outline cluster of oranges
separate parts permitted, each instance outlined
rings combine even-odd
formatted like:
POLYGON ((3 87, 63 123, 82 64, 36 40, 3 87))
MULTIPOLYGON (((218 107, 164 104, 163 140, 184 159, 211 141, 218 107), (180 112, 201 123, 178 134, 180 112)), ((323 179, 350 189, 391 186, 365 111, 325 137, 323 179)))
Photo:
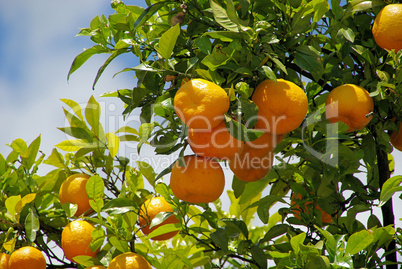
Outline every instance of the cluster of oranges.
MULTIPOLYGON (((224 89, 214 83, 201 79, 194 79, 182 85, 177 92, 174 99, 175 111, 178 116, 188 128, 188 142, 195 155, 185 156, 182 164, 177 161, 172 168, 170 186, 174 195, 180 199, 192 203, 206 203, 211 202, 219 198, 223 191, 225 182, 224 174, 218 160, 226 160, 235 176, 242 181, 250 182, 259 180, 265 177, 272 167, 275 147, 287 134, 300 126, 308 112, 308 103, 307 96, 301 88, 292 82, 283 79, 262 81, 256 88, 251 99, 259 109, 255 129, 262 131, 262 135, 253 141, 240 141, 233 136, 233 126, 225 122, 224 114, 229 110, 229 98, 224 89)), ((331 123, 343 122, 349 126, 348 132, 359 130, 366 126, 371 120, 374 107, 373 100, 365 89, 357 85, 345 84, 332 90, 326 99, 326 116, 331 123)))
POLYGON ((259 84, 254 93, 253 100, 259 109, 257 121, 255 127, 263 133, 257 140, 243 142, 237 139, 233 134, 237 131, 231 121, 226 122, 224 114, 228 112, 229 106, 229 97, 225 90, 214 83, 201 79, 194 79, 182 85, 174 97, 174 103, 176 114, 188 127, 188 142, 195 155, 185 156, 183 164, 177 162, 172 169, 170 186, 175 196, 185 201, 195 203, 202 203, 211 202, 217 199, 223 191, 225 182, 222 168, 216 160, 227 160, 231 169, 238 179, 248 182, 259 180, 268 174, 273 162, 273 151, 277 143, 281 141, 286 134, 300 126, 307 112, 308 106, 307 98, 303 90, 292 82, 281 79, 277 81, 267 80, 259 84))

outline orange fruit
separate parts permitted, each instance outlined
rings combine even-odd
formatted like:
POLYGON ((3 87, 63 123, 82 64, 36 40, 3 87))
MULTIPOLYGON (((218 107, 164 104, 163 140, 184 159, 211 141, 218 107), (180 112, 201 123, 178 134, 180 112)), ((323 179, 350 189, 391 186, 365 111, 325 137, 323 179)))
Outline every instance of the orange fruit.
POLYGON ((395 148, 400 151, 402 151, 402 123, 400 123, 400 126, 398 131, 393 131, 390 137, 390 141, 394 148, 395 148))
POLYGON ((377 45, 384 49, 399 51, 402 47, 402 28, 400 27, 402 24, 402 4, 389 4, 382 9, 377 15, 374 22, 372 29, 373 36, 377 45))
POLYGON ((9 259, 8 269, 12 269, 46 269, 46 260, 44 256, 41 251, 34 247, 29 246, 25 246, 14 251, 11 255, 9 259))
POLYGON ((242 150, 244 142, 238 140, 231 135, 226 126, 224 121, 219 124, 219 125, 214 128, 210 129, 188 129, 188 141, 190 146, 194 153, 199 156, 211 158, 224 159, 228 159, 233 157, 242 150))
MULTIPOLYGON (((155 197, 145 201, 140 210, 139 215, 139 224, 140 222, 142 232, 146 235, 150 234, 151 232, 165 224, 179 223, 179 220, 173 215, 170 216, 164 221, 162 223, 151 228, 150 227, 151 222, 156 215, 162 212, 173 212, 172 206, 162 197, 155 197)), ((156 240, 167 240, 175 236, 179 231, 174 231, 168 233, 151 238, 151 239, 156 240)))
POLYGON ((256 104, 259 109, 258 114, 258 119, 255 128, 263 130, 275 134, 285 134, 299 127, 306 115, 308 108, 308 103, 307 96, 301 88, 292 82, 282 79, 278 79, 276 82, 272 80, 265 80, 258 85, 255 90, 252 97, 252 101, 256 104))
POLYGON ((148 262, 144 257, 138 254, 131 252, 126 252, 115 257, 110 263, 108 267, 108 269, 152 269, 151 265, 148 262))
POLYGON ((212 82, 202 79, 193 79, 181 86, 175 95, 174 102, 175 111, 178 116, 189 128, 202 129, 210 129, 215 127, 224 120, 224 114, 229 110, 229 98, 224 89, 212 82))
POLYGON ((284 137, 284 135, 274 135, 270 133, 265 133, 255 140, 246 142, 241 153, 230 159, 229 164, 230 168, 236 177, 241 180, 247 182, 251 182, 259 180, 265 177, 269 172, 273 164, 274 156, 273 151, 275 147, 284 137))
POLYGON ((365 127, 370 121, 372 117, 370 114, 374 108, 373 100, 365 89, 359 86, 351 84, 346 84, 339 86, 332 90, 327 97, 326 102, 326 111, 325 109, 326 116, 331 123, 335 123, 339 121, 343 122, 349 126, 348 132, 357 131, 365 127))
POLYGON ((213 159, 206 158, 193 155, 184 156, 185 167, 180 167, 178 160, 173 166, 170 179, 170 186, 173 193, 179 199, 192 203, 208 203, 214 201, 220 197, 224 189, 225 183, 224 173, 219 163, 213 159))
POLYGON ((10 268, 8 266, 10 255, 5 253, 0 253, 0 269, 6 269, 10 268))
MULTIPOLYGON (((308 214, 309 210, 308 205, 313 203, 310 201, 308 201, 304 203, 303 207, 302 209, 298 203, 299 201, 303 199, 303 198, 302 194, 298 193, 299 194, 292 193, 291 198, 291 203, 293 215, 300 220, 301 220, 301 215, 300 217, 301 212, 304 212, 308 214)), ((332 219, 331 215, 322 210, 317 204, 315 207, 317 209, 321 212, 322 220, 322 224, 327 224, 332 223, 332 219)))
POLYGON ((61 203, 63 204, 67 202, 74 204, 77 204, 78 209, 74 216, 79 216, 86 212, 88 213, 92 212, 92 210, 89 203, 89 199, 86 190, 86 184, 90 176, 86 174, 80 174, 74 174, 68 177, 62 184, 59 191, 59 198, 61 203))
POLYGON ((95 265, 97 266, 86 267, 85 269, 108 269, 106 267, 99 265, 95 265))
POLYGON ((95 257, 99 251, 99 249, 95 251, 91 251, 90 245, 92 241, 92 237, 91 233, 95 228, 93 225, 86 221, 82 220, 75 220, 66 225, 62 232, 61 238, 62 248, 67 259, 74 262, 73 258, 82 255, 86 255, 91 257, 95 257))

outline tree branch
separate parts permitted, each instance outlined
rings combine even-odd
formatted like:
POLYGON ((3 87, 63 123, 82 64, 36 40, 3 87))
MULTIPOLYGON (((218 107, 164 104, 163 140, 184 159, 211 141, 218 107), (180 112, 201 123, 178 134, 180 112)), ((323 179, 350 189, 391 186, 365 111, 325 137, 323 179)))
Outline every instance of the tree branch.
MULTIPOLYGON (((379 178, 380 189, 382 189, 383 185, 390 177, 390 173, 388 157, 387 152, 377 146, 377 159, 379 178)), ((390 199, 381 207, 383 218, 383 226, 393 225, 394 227, 395 221, 394 217, 392 199, 390 199)), ((398 269, 397 263, 396 243, 393 239, 386 249, 387 254, 386 259, 387 262, 395 263, 396 264, 389 264, 385 267, 388 269, 398 269)))

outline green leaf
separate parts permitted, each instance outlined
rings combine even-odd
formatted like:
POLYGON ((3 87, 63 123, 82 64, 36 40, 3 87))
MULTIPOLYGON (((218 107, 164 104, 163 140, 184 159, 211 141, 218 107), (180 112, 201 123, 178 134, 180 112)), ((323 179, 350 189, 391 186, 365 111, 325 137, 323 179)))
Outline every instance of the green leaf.
POLYGON ((249 233, 246 223, 242 220, 235 219, 231 218, 224 218, 226 219, 221 219, 226 225, 226 233, 230 235, 232 235, 235 233, 241 233, 247 239, 248 239, 249 233))
POLYGON ((245 125, 234 120, 230 117, 226 115, 225 116, 225 124, 229 131, 232 136, 241 141, 252 141, 256 139, 261 136, 264 132, 256 129, 248 129, 245 125))
POLYGON ((17 139, 13 140, 11 144, 9 145, 15 152, 19 154, 20 153, 24 152, 27 148, 28 147, 25 141, 24 140, 19 138, 20 139, 17 139))
POLYGON ((263 72, 267 78, 275 81, 276 83, 277 79, 277 78, 275 74, 271 68, 265 65, 264 64, 261 68, 263 72))
POLYGON ((335 257, 338 250, 337 249, 337 243, 333 235, 328 231, 315 226, 325 238, 326 239, 325 246, 326 244, 326 248, 330 257, 335 257))
POLYGON ((12 196, 8 197, 5 201, 5 205, 10 217, 14 220, 17 220, 15 219, 16 215, 16 207, 17 203, 21 201, 21 195, 16 195, 18 196, 12 196))
POLYGON ((133 32, 135 32, 136 31, 138 27, 140 27, 154 15, 158 10, 166 5, 166 3, 164 2, 160 2, 150 6, 144 10, 134 23, 133 28, 133 32))
POLYGON ((73 258, 74 262, 75 262, 81 265, 86 268, 87 267, 95 266, 95 265, 99 264, 99 261, 95 258, 85 255, 78 255, 80 256, 76 256, 73 258))
POLYGON ((207 55, 201 62, 205 65, 208 66, 211 71, 213 71, 220 67, 224 65, 232 58, 235 51, 232 48, 228 47, 223 47, 219 44, 219 45, 215 46, 213 50, 212 54, 207 55))
POLYGON ((68 99, 59 99, 71 108, 79 118, 83 121, 84 120, 81 110, 82 112, 82 109, 80 105, 76 102, 72 100, 68 99))
POLYGON ((205 36, 202 36, 194 40, 195 44, 202 52, 206 54, 210 54, 212 51, 212 46, 211 42, 209 38, 205 36))
POLYGON ((241 109, 244 114, 245 119, 247 124, 247 128, 250 129, 252 129, 255 125, 258 119, 257 114, 258 116, 258 110, 259 110, 257 106, 254 102, 247 98, 239 98, 239 101, 241 105, 241 109))
POLYGON ((371 244, 374 239, 374 235, 370 233, 366 230, 362 230, 351 235, 348 240, 347 243, 346 249, 345 251, 347 254, 354 255, 363 250, 371 244))
POLYGON ((296 51, 295 54, 295 63, 302 69, 306 70, 311 73, 311 74, 317 82, 321 77, 324 69, 321 60, 320 56, 315 50, 315 49, 310 46, 299 46, 296 51))
POLYGON ((113 235, 113 236, 108 237, 108 240, 111 244, 113 246, 119 251, 123 253, 131 251, 128 245, 128 242, 123 240, 122 239, 118 237, 113 235))
POLYGON ((81 119, 77 117, 76 116, 65 109, 63 107, 63 109, 65 116, 69 123, 71 127, 76 127, 89 130, 87 127, 85 122, 81 119))
POLYGON ((210 31, 212 32, 207 32, 202 36, 208 36, 212 38, 213 39, 218 39, 224 42, 231 42, 234 40, 242 39, 242 35, 241 33, 225 31, 210 31))
POLYGON ((156 178, 156 174, 154 171, 154 170, 151 165, 145 162, 141 161, 136 161, 137 164, 139 169, 141 172, 145 177, 151 185, 152 186, 154 186, 155 178, 156 178))
POLYGON ((214 1, 210 0, 210 5, 212 9, 213 15, 217 23, 218 23, 223 27, 232 32, 239 32, 239 25, 232 21, 229 17, 225 9, 218 4, 214 1))
POLYGON ((78 208, 77 204, 72 204, 68 202, 62 204, 62 207, 65 212, 67 216, 67 217, 72 218, 76 213, 78 209, 78 208))
POLYGON ((243 27, 241 26, 248 26, 249 22, 249 20, 242 20, 238 17, 235 6, 232 0, 227 0, 227 12, 228 18, 232 21, 239 27, 244 30, 247 28, 243 27))
MULTIPOLYGON (((148 234, 147 238, 151 238, 168 233, 177 231, 181 230, 181 224, 177 223, 174 224, 170 223, 172 224, 165 224, 159 227, 153 231, 149 234, 148 234)), ((166 211, 165 213, 167 213, 166 211)))
POLYGON ((52 151, 51 155, 44 161, 45 164, 52 165, 59 168, 66 168, 65 165, 65 161, 63 155, 58 152, 57 149, 54 148, 52 151))
POLYGON ((106 134, 107 144, 109 151, 110 154, 113 159, 117 154, 119 149, 120 139, 119 137, 114 134, 109 132, 109 133, 106 134))
POLYGON ((258 215, 260 219, 263 223, 267 223, 269 219, 269 210, 276 202, 280 202, 285 203, 285 202, 282 197, 275 195, 268 195, 264 197, 259 201, 250 206, 251 207, 257 205, 258 205, 257 212, 258 215))
POLYGON ((137 212, 137 205, 132 199, 124 198, 116 198, 112 200, 111 200, 104 205, 102 209, 102 211, 108 212, 109 214, 114 215, 123 214, 131 211, 132 212, 137 212))
POLYGON ((384 1, 380 0, 354 0, 350 1, 348 6, 346 10, 346 12, 353 12, 351 13, 368 10, 375 7, 380 7, 384 5, 384 1))
POLYGON ((94 134, 98 136, 99 134, 100 117, 101 113, 100 106, 93 96, 91 96, 89 100, 85 109, 85 117, 87 121, 89 124, 93 129, 94 134))
POLYGON ((66 134, 75 138, 87 140, 91 141, 94 137, 92 133, 89 132, 87 128, 73 127, 59 127, 58 129, 66 134))
POLYGON ((30 242, 34 242, 36 238, 37 231, 38 231, 40 227, 39 218, 37 214, 33 209, 32 206, 31 208, 30 206, 28 215, 26 216, 24 224, 27 237, 28 238, 30 242))
POLYGON ((346 39, 352 43, 354 43, 355 37, 354 31, 350 28, 344 29, 346 28, 341 28, 339 31, 339 33, 343 35, 346 39))
POLYGON ((293 249, 296 255, 298 254, 300 250, 300 246, 303 244, 306 237, 306 233, 303 232, 291 238, 290 242, 293 249))
POLYGON ((163 34, 160 39, 157 47, 156 48, 157 52, 165 59, 169 59, 173 51, 176 44, 177 39, 180 34, 180 24, 176 24, 176 25, 172 27, 163 34))
POLYGON ((41 136, 39 135, 29 146, 25 151, 21 153, 21 158, 24 165, 28 170, 34 165, 36 158, 37 154, 38 154, 41 141, 41 136))
POLYGON ((102 209, 103 205, 103 199, 105 186, 102 178, 98 175, 94 175, 89 178, 86 184, 86 191, 88 195, 89 201, 91 208, 95 210, 98 214, 102 209))
POLYGON ((175 164, 175 162, 172 163, 168 166, 170 167, 165 168, 162 172, 158 174, 155 180, 157 180, 161 178, 165 175, 170 173, 172 169, 175 164))
POLYGON ((171 212, 159 212, 152 220, 149 226, 150 229, 160 224, 161 224, 171 216, 174 214, 171 212))
POLYGON ((380 195, 380 206, 384 205, 394 194, 394 193, 398 191, 402 191, 402 186, 398 186, 401 184, 402 180, 402 176, 398 175, 390 178, 383 184, 382 189, 380 195))
POLYGON ((260 267, 261 268, 267 268, 267 256, 262 248, 261 249, 258 245, 254 245, 251 249, 250 251, 252 256, 253 260, 255 260, 260 267))
POLYGON ((218 228, 218 229, 210 234, 210 236, 213 242, 225 253, 228 251, 228 245, 229 241, 224 228, 218 228))
POLYGON ((56 145, 56 147, 64 151, 71 152, 75 152, 83 148, 90 149, 94 149, 99 147, 100 145, 97 143, 92 143, 77 139, 75 140, 66 140, 56 145))
POLYGON ((139 154, 141 148, 144 143, 148 143, 147 142, 151 135, 153 128, 154 130, 155 124, 153 123, 144 123, 139 127, 139 131, 140 141, 137 146, 137 150, 139 154))
POLYGON ((137 132, 139 131, 131 127, 127 126, 124 126, 122 127, 117 131, 114 133, 120 133, 122 132, 129 133, 137 135, 140 134, 137 132))
POLYGON ((270 240, 279 236, 286 233, 290 227, 289 225, 285 224, 279 224, 274 226, 265 234, 265 235, 263 239, 261 239, 261 243, 270 241, 270 240))
POLYGON ((109 52, 109 49, 105 48, 104 47, 99 45, 95 45, 95 46, 85 50, 77 56, 75 58, 69 70, 67 80, 69 80, 71 74, 73 73, 80 67, 92 56, 96 54, 106 53, 109 52))

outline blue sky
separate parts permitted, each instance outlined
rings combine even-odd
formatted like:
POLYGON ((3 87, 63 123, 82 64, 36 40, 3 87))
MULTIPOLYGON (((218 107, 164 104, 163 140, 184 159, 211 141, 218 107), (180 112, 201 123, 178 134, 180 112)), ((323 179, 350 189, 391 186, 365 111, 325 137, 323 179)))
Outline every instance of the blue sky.
MULTIPOLYGON (((113 74, 128 66, 137 65, 132 58, 129 63, 124 57, 119 59, 108 68, 99 82, 95 92, 91 87, 96 72, 107 56, 103 55, 93 57, 67 81, 67 73, 75 56, 93 45, 88 37, 75 37, 80 29, 88 26, 92 18, 99 14, 111 14, 110 1, 89 0, 81 1, 76 0, 64 1, 45 0, 37 1, 21 0, 23 1, 7 1, 3 3, 0 12, 0 108, 3 114, 0 118, 1 131, 0 136, 0 153, 7 155, 10 149, 4 145, 19 137, 29 142, 42 134, 42 150, 48 153, 54 145, 67 138, 55 127, 62 127, 64 123, 61 98, 72 99, 79 103, 85 103, 91 95, 97 97, 104 92, 116 90, 120 88, 132 88, 135 82, 132 78, 133 73, 125 73, 113 79, 113 74)), ((121 114, 122 105, 116 100, 101 98, 100 102, 116 102, 116 113, 121 114)), ((134 1, 138 4, 144 5, 144 1, 134 1)))
MULTIPOLYGON (((107 56, 103 55, 95 56, 73 74, 67 83, 67 74, 74 57, 84 49, 93 46, 92 42, 86 37, 75 37, 80 28, 87 27, 91 19, 97 15, 103 14, 107 15, 113 12, 110 6, 110 1, 90 0, 71 0, 67 1, 47 0, 31 1, 25 0, 3 1, 0 14, 0 110, 2 114, 0 118, 0 153, 6 156, 10 151, 9 147, 5 145, 20 137, 30 143, 41 133, 42 139, 41 149, 45 154, 50 155, 53 146, 68 138, 55 127, 65 127, 61 98, 72 99, 79 103, 84 105, 93 94, 104 108, 103 114, 108 122, 109 131, 117 130, 122 120, 121 115, 123 108, 121 102, 113 99, 97 98, 100 94, 109 91, 114 91, 121 88, 132 88, 135 84, 132 73, 127 72, 112 78, 115 73, 126 67, 134 66, 139 63, 134 59, 119 58, 110 65, 98 83, 95 91, 92 90, 92 83, 97 70, 103 63, 107 56)), ((145 6, 145 1, 132 0, 125 3, 145 6)), ((400 162, 402 156, 400 152, 394 152, 396 163, 400 162)), ((227 175, 227 184, 230 188, 231 181, 230 172, 226 171, 227 175)), ((402 169, 401 165, 396 165, 396 174, 402 174, 402 169)), ((402 215, 402 211, 395 210, 397 221, 402 215)), ((151 160, 153 155, 149 152, 143 152, 151 160)), ((166 167, 172 160, 158 164, 166 167)), ((400 200, 397 195, 394 199, 400 206, 400 200)), ((135 123, 136 118, 130 119, 135 123)))

